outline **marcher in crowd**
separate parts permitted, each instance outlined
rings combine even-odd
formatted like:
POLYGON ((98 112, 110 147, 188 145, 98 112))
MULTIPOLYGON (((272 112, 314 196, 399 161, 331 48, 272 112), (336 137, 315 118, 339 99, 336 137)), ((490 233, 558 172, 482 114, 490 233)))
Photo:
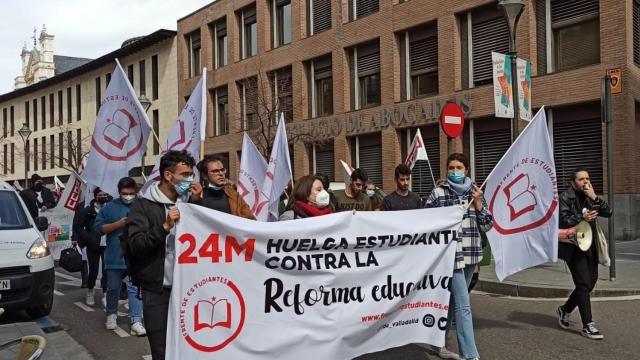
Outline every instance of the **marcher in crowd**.
POLYGON ((348 186, 343 190, 338 190, 334 192, 336 199, 336 212, 357 210, 358 211, 372 211, 371 201, 364 191, 365 184, 368 179, 367 172, 363 169, 357 168, 351 173, 349 186, 348 186))
POLYGON ((330 206, 333 212, 337 211, 336 210, 336 198, 334 193, 330 188, 330 181, 328 175, 327 175, 323 173, 316 173, 315 176, 320 179, 323 185, 324 190, 325 190, 329 193, 330 199, 330 206))
POLYGON ((373 212, 374 211, 380 211, 382 207, 382 201, 386 195, 382 191, 382 190, 377 187, 373 181, 370 180, 366 182, 366 193, 369 198, 371 202, 373 212))
POLYGON ((86 283, 87 291, 85 301, 88 306, 95 306, 94 288, 95 286, 100 264, 102 264, 102 274, 101 281, 102 297, 106 296, 106 275, 104 265, 104 254, 106 246, 106 235, 101 235, 95 228, 95 222, 97 215, 104 206, 111 200, 109 195, 98 187, 93 190, 94 197, 89 206, 76 211, 73 220, 73 236, 81 247, 86 249, 88 268, 88 273, 86 283))
MULTIPOLYGON (((468 175, 470 170, 469 161, 465 155, 460 153, 452 153, 447 160, 447 181, 434 189, 427 200, 426 207, 431 208, 458 205, 466 206, 471 202, 464 215, 458 240, 451 286, 451 302, 448 319, 455 318, 456 329, 460 359, 479 359, 479 354, 475 342, 471 307, 468 289, 475 267, 482 260, 483 252, 478 226, 485 232, 491 229, 493 222, 493 217, 488 211, 482 190, 476 186, 468 175)), ((459 356, 444 347, 436 350, 441 358, 455 359, 459 356)))
MULTIPOLYGON (((131 206, 136 200, 138 191, 136 182, 131 177, 123 177, 117 184, 119 198, 115 199, 104 206, 97 215, 95 222, 95 230, 101 235, 106 235, 106 246, 104 258, 107 283, 106 310, 106 328, 113 331, 117 326, 117 308, 123 278, 128 275, 126 266, 121 249, 121 236, 128 223, 128 216, 131 206)), ((126 283, 128 294, 129 313, 131 322, 130 334, 138 336, 146 335, 146 331, 142 321, 143 314, 142 303, 138 296, 138 288, 128 279, 126 283)))
POLYGON ((319 177, 312 175, 306 175, 299 179, 295 184, 293 190, 292 197, 289 202, 286 211, 280 216, 279 220, 290 220, 331 214, 332 210, 330 204, 330 195, 324 188, 322 181, 319 177))
POLYGON ((201 182, 195 186, 205 189, 193 193, 190 201, 205 207, 245 218, 255 220, 255 217, 250 208, 240 195, 227 181, 226 177, 227 171, 224 165, 224 161, 221 157, 214 155, 206 155, 203 160, 198 163, 198 169, 200 173, 201 182))
POLYGON ((396 190, 383 198, 381 209, 383 211, 408 210, 418 209, 422 207, 422 202, 419 195, 409 190, 409 185, 411 177, 411 170, 406 164, 399 164, 395 169, 394 176, 396 184, 396 190))
POLYGON ((592 318, 590 298, 590 293, 594 288, 598 278, 598 261, 597 240, 598 234, 596 222, 598 217, 612 217, 612 210, 608 203, 596 194, 591 183, 589 172, 584 167, 574 170, 570 188, 560 195, 559 218, 559 228, 566 229, 577 226, 582 220, 589 223, 593 237, 592 244, 588 250, 583 251, 574 244, 563 242, 559 242, 558 257, 566 262, 571 273, 575 288, 565 303, 557 309, 558 321, 560 327, 567 329, 571 326, 569 316, 574 309, 578 307, 582 323, 582 335, 590 339, 603 339, 603 335, 596 327, 592 318))
POLYGON ((34 219, 39 216, 39 212, 43 212, 56 206, 55 199, 52 192, 45 186, 42 177, 37 174, 33 174, 31 177, 31 187, 22 191, 20 194, 32 217, 34 219))
POLYGON ((185 151, 169 151, 160 158, 159 171, 161 178, 149 186, 138 201, 134 203, 129 214, 128 247, 129 270, 135 283, 141 287, 144 307, 144 318, 153 360, 165 360, 165 350, 168 312, 171 289, 173 282, 173 267, 175 256, 175 226, 180 217, 180 212, 176 206, 177 202, 187 202, 190 196, 201 197, 202 187, 194 180, 193 171, 195 160, 185 151))

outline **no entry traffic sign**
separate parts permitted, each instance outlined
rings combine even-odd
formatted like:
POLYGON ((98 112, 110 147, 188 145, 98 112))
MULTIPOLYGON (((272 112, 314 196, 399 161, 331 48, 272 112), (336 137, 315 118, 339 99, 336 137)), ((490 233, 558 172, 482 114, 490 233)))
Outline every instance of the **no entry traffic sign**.
POLYGON ((455 138, 461 135, 464 127, 464 115, 462 109, 456 103, 450 102, 445 105, 441 113, 440 120, 442 128, 446 135, 451 138, 455 138))

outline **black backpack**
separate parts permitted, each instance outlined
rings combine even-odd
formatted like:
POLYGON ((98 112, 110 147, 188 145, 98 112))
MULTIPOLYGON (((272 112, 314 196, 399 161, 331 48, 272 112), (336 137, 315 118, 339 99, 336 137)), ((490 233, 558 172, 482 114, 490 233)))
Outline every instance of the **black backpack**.
POLYGON ((82 267, 82 256, 75 246, 62 250, 59 262, 59 265, 64 269, 69 272, 77 272, 81 271, 82 267))

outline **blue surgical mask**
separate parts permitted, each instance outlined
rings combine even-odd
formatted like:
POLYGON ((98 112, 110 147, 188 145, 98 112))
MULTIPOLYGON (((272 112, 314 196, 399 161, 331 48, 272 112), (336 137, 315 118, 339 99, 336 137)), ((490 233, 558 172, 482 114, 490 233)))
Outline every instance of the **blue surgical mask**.
POLYGON ((174 184, 175 189, 179 196, 180 195, 181 195, 188 191, 190 186, 193 181, 193 176, 190 177, 186 178, 185 178, 179 183, 178 184, 174 184))
POLYGON ((367 190, 366 193, 368 197, 373 197, 375 195, 375 191, 373 190, 367 190))
POLYGON ((450 171, 447 176, 449 180, 456 183, 460 183, 463 182, 466 176, 464 172, 460 172, 450 171))

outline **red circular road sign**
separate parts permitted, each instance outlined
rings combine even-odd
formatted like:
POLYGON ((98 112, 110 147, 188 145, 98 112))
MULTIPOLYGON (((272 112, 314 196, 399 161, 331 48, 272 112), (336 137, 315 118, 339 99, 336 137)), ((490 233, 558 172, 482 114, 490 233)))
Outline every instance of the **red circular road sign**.
POLYGON ((451 102, 446 104, 442 110, 440 118, 441 125, 443 130, 447 136, 451 138, 455 138, 461 135, 464 127, 464 115, 462 109, 455 103, 451 102))

